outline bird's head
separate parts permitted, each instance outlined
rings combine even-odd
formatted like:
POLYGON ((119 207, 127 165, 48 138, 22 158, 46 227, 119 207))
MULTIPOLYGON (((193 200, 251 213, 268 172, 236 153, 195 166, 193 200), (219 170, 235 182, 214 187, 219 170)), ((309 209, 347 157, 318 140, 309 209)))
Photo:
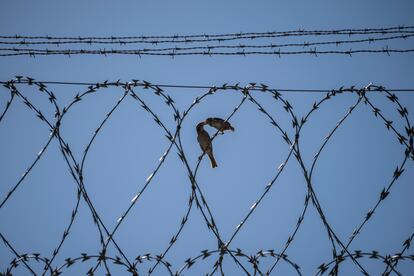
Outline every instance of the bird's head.
POLYGON ((205 122, 201 122, 197 124, 196 129, 197 133, 198 133, 204 130, 204 128, 203 128, 206 123, 205 122))
POLYGON ((213 122, 213 118, 209 117, 211 118, 207 118, 204 122, 206 124, 211 125, 213 122))

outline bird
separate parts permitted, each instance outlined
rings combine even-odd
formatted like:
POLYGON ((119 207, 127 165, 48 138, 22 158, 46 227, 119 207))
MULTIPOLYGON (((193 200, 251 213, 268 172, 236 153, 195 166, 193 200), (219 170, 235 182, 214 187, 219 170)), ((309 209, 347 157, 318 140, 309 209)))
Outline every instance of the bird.
POLYGON ((217 164, 215 159, 213 155, 213 150, 210 136, 209 135, 204 129, 205 122, 201 122, 197 124, 196 128, 197 134, 198 134, 197 139, 203 152, 203 153, 199 158, 200 161, 204 153, 206 153, 207 154, 209 158, 211 163, 211 167, 213 168, 217 167, 217 164))
POLYGON ((209 124, 208 125, 217 129, 222 133, 223 135, 225 130, 229 130, 233 131, 235 130, 233 126, 228 122, 221 118, 214 117, 210 117, 205 120, 205 124, 209 124))

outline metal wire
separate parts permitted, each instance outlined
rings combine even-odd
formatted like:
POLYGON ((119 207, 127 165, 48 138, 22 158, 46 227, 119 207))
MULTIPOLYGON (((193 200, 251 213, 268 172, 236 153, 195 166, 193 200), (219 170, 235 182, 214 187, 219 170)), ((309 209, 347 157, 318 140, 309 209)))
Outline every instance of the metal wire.
POLYGON ((126 55, 147 56, 166 56, 171 57, 195 55, 210 56, 235 56, 262 55, 286 56, 295 55, 345 55, 382 53, 386 54, 397 53, 410 53, 414 51, 410 42, 414 35, 414 27, 396 26, 398 27, 380 28, 321 30, 306 30, 262 32, 223 34, 175 35, 165 36, 143 36, 77 37, 33 36, 0 36, 0 44, 15 46, 11 48, 0 48, 0 57, 15 56, 31 56, 29 57, 56 55, 126 55), (143 44, 148 46, 144 48, 123 49, 124 45, 143 44), (71 45, 85 48, 73 48, 61 49, 61 45, 71 45), (397 47, 384 44, 389 42, 394 44, 398 41, 400 43, 397 47), (347 46, 355 46, 358 45, 359 49, 343 48, 347 46), (301 42, 296 40, 304 37, 310 40, 301 42), (111 48, 95 48, 100 45, 104 45, 111 48), (401 44, 408 44, 406 48, 401 48, 401 44), (159 49, 157 45, 167 45, 159 49), (228 44, 237 41, 239 44, 228 44), (176 46, 184 43, 186 46, 176 46), (327 40, 320 40, 327 37, 327 40), (47 46, 51 48, 41 48, 47 46), (298 47, 303 49, 298 51, 298 47))
MULTIPOLYGON (((91 268, 85 273, 92 276, 102 264, 107 275, 114 275, 107 262, 123 267, 133 275, 152 274, 162 265, 170 275, 182 275, 196 263, 213 258, 215 263, 208 275, 216 273, 224 275, 225 271, 222 265, 224 259, 232 260, 244 275, 268 275, 274 272, 280 262, 285 262, 295 274, 302 275, 300 266, 285 254, 294 241, 308 211, 312 207, 317 211, 323 224, 333 252, 332 259, 327 260, 315 269, 315 275, 321 275, 329 270, 332 276, 337 274, 343 262, 349 259, 363 274, 368 275, 366 267, 360 262, 363 258, 379 260, 384 269, 383 276, 392 272, 400 276, 399 264, 404 261, 414 261, 414 256, 405 255, 414 237, 414 232, 404 241, 401 249, 392 255, 359 250, 349 251, 350 246, 363 230, 366 224, 375 217, 375 212, 389 196, 408 164, 414 160, 413 140, 414 136, 414 129, 408 118, 408 111, 391 91, 383 87, 371 84, 362 88, 353 87, 330 90, 314 105, 304 117, 298 118, 291 103, 285 99, 279 90, 272 89, 265 85, 252 83, 245 87, 225 84, 219 87, 197 86, 188 86, 207 90, 203 93, 198 95, 187 109, 180 111, 175 104, 174 99, 159 86, 146 81, 133 80, 129 82, 109 81, 97 83, 57 82, 41 82, 29 77, 19 76, 12 80, 2 82, 11 95, 0 117, 0 123, 6 118, 16 100, 21 100, 38 118, 42 124, 46 124, 50 129, 50 136, 32 163, 0 203, 0 210, 12 200, 16 191, 24 188, 24 180, 32 171, 52 141, 57 141, 66 164, 77 187, 74 209, 61 238, 50 256, 18 252, 12 243, 4 233, 0 233, 1 240, 15 257, 1 275, 12 275, 19 264, 23 264, 29 273, 59 275, 69 268, 83 262, 91 263, 91 268), (289 151, 273 178, 264 188, 262 192, 252 205, 230 237, 226 238, 221 234, 214 215, 199 183, 200 179, 198 172, 201 159, 193 167, 189 161, 181 140, 181 126, 194 108, 210 96, 229 90, 241 95, 239 102, 225 120, 229 120, 246 104, 252 104, 267 118, 289 147, 289 151), (347 242, 339 237, 329 222, 314 190, 312 175, 322 152, 335 133, 353 113, 355 109, 363 104, 373 112, 373 118, 380 120, 404 148, 403 157, 387 184, 379 194, 378 199, 361 220, 347 242), (136 193, 114 227, 110 229, 105 225, 88 194, 83 181, 84 163, 90 148, 108 120, 126 99, 131 99, 154 119, 155 123, 164 133, 169 142, 167 149, 143 186, 136 193), (177 153, 187 172, 190 189, 188 205, 177 229, 161 254, 150 253, 137 256, 128 256, 118 244, 116 234, 139 201, 163 165, 166 159, 173 152, 177 153), (304 199, 304 206, 293 231, 281 249, 261 250, 252 256, 233 246, 233 240, 250 220, 262 202, 269 194, 288 164, 295 161, 298 163, 306 184, 306 195, 304 199), (108 87, 119 88, 123 93, 98 126, 80 158, 75 158, 70 146, 60 131, 62 120, 80 102, 88 97, 93 97, 103 89, 108 87), (355 95, 355 101, 327 136, 317 152, 310 166, 305 164, 300 146, 302 129, 321 106, 325 105, 333 98, 345 94, 355 95), (217 248, 203 249, 199 255, 189 258, 182 264, 171 264, 168 260, 170 249, 175 246, 189 220, 193 207, 197 210, 213 238, 217 240, 217 248), (66 258, 63 263, 57 264, 55 259, 60 253, 62 245, 68 240, 81 202, 85 202, 97 229, 101 248, 99 252, 92 254, 83 253, 66 258), (292 121, 294 136, 289 136, 287 131, 256 98, 257 94, 251 91, 259 91, 271 95, 276 104, 282 105, 292 121), (168 128, 156 113, 141 96, 136 89, 145 89, 152 92, 155 97, 161 98, 173 116, 176 126, 172 129, 168 128), (45 84, 81 85, 85 87, 84 92, 76 95, 69 105, 63 108, 59 105, 55 95, 45 84), (47 119, 39 108, 20 92, 26 85, 35 87, 41 92, 38 96, 46 96, 55 110, 54 121, 47 119), (400 133, 382 111, 370 99, 371 94, 377 94, 389 100, 400 115, 405 128, 405 133, 400 133), (264 258, 273 258, 271 267, 264 267, 260 261, 264 258), (44 263, 44 269, 40 272, 34 269, 33 262, 44 263), (112 244, 117 252, 115 256, 109 256, 106 249, 112 244), (148 262, 152 265, 149 271, 143 271, 140 264, 144 262, 148 262)), ((218 130, 212 137, 213 142, 218 134, 218 130)), ((182 87, 165 85, 163 87, 182 87)), ((322 93, 326 90, 315 90, 322 93)))
MULTIPOLYGON (((332 89, 298 89, 276 88, 271 88, 265 84, 251 83, 249 85, 249 91, 258 91, 275 90, 281 92, 293 92, 316 93, 327 93, 332 91, 332 89)), ((239 83, 233 84, 226 84, 219 86, 195 85, 169 84, 160 84, 150 83, 153 85, 160 88, 171 88, 196 89, 232 89, 236 90, 240 89, 239 83)), ((40 81, 36 81, 46 85, 48 84, 59 85, 91 86, 97 85, 99 86, 103 85, 118 86, 124 86, 131 82, 123 82, 119 80, 114 82, 105 81, 101 83, 81 82, 55 81, 40 81)), ((414 92, 414 88, 387 88, 387 91, 392 92, 414 92)), ((143 80, 142 83, 138 80, 131 80, 137 87, 145 87, 148 82, 143 80)), ((21 76, 16 76, 16 79, 19 79, 21 83, 29 84, 31 82, 26 80, 21 76)), ((0 81, 0 84, 5 84, 10 83, 7 81, 0 81)))

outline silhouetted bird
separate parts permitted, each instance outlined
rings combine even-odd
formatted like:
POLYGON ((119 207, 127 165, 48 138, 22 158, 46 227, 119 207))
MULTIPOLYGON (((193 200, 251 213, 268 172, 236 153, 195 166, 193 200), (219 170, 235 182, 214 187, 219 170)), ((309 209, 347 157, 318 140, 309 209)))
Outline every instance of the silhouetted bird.
POLYGON ((225 130, 229 130, 234 131, 234 127, 232 127, 230 123, 226 121, 221 118, 213 117, 209 118, 208 117, 205 121, 206 124, 217 129, 223 134, 225 130))
MULTIPOLYGON (((213 168, 217 167, 217 164, 213 155, 213 150, 210 136, 209 135, 204 129, 205 122, 201 122, 196 126, 197 134, 198 134, 197 139, 204 154, 204 151, 208 156, 211 162, 212 169, 213 168)), ((200 159, 202 158, 202 154, 199 158, 200 159)))

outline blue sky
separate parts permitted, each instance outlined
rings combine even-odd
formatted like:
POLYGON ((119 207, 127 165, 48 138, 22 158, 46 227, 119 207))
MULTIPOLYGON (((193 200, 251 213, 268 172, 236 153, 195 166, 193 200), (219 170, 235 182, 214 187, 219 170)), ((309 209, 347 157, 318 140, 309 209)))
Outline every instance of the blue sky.
MULTIPOLYGON (((193 1, 94 1, 48 1, 5 1, 2 6, 3 13, 0 19, 0 34, 7 35, 99 36, 159 35, 278 31, 306 29, 372 28, 412 24, 412 1, 348 1, 340 3, 329 1, 297 1, 281 2, 259 1, 212 1, 200 3, 193 1)), ((245 85, 251 82, 264 83, 273 88, 332 89, 354 85, 361 88, 371 82, 391 88, 413 88, 414 54, 362 54, 352 56, 295 56, 175 57, 89 56, 3 57, 0 63, 0 80, 10 80, 16 75, 29 76, 39 80, 88 82, 144 80, 154 83, 219 86, 225 83, 245 85)), ((335 134, 322 152, 313 174, 313 186, 327 219, 340 239, 345 242, 376 202, 382 189, 390 183, 395 168, 404 159, 404 149, 366 105, 360 104, 335 134)), ((231 120, 237 131, 214 139, 214 150, 219 167, 212 170, 207 160, 202 159, 197 179, 224 240, 228 240, 289 153, 289 147, 264 115, 247 100, 231 120)), ((112 229, 135 195, 139 191, 169 145, 163 131, 131 97, 127 97, 110 118, 92 145, 85 162, 84 176, 86 189, 107 228, 112 229)), ((40 160, 12 197, 0 210, 0 231, 19 253, 39 253, 49 259, 57 245, 76 205, 77 187, 60 152, 58 141, 54 139, 40 160)), ((186 170, 173 147, 163 165, 115 235, 115 239, 130 259, 148 253, 155 255, 162 253, 179 227, 182 218, 187 211, 191 189, 186 170)), ((232 242, 231 249, 241 248, 248 256, 269 248, 279 253, 291 234, 302 211, 307 189, 300 166, 292 156, 277 181, 232 242)), ((385 256, 401 251, 403 242, 413 234, 413 160, 408 160, 403 174, 393 186, 389 195, 350 246, 349 250, 378 251, 385 256)), ((49 130, 17 99, 0 125, 0 193, 3 198, 31 163, 48 138, 49 130)), ((78 161, 96 128, 122 94, 122 89, 110 88, 89 96, 71 109, 62 121, 61 133, 67 140, 78 161)), ((303 275, 315 275, 318 266, 332 260, 332 248, 317 210, 310 203, 303 223, 286 253, 291 261, 299 265, 303 275)), ((301 153, 307 167, 326 136, 357 99, 354 93, 333 97, 311 116, 301 132, 301 153)), ((196 166, 200 150, 196 140, 195 125, 209 116, 227 117, 242 98, 242 94, 224 91, 209 97, 190 112, 182 126, 181 138, 191 169, 196 166)), ((193 206, 188 220, 177 242, 165 257, 175 271, 181 268, 187 258, 197 256, 203 249, 217 249, 217 239, 207 228, 200 211, 193 206)), ((83 252, 93 255, 100 251, 99 235, 85 201, 81 200, 74 224, 53 265, 61 266, 66 258, 77 258, 83 252)), ((291 120, 280 102, 274 101, 270 95, 255 93, 255 97, 292 137, 291 120)), ((137 87, 136 92, 148 103, 172 132, 175 128, 172 112, 158 97, 137 87)), ((325 94, 283 93, 283 97, 290 102, 299 119, 325 94)), ((205 89, 165 89, 174 100, 179 111, 184 111, 205 89)), ((382 95, 370 95, 371 99, 394 124, 404 134, 404 123, 393 105, 382 95)), ((77 93, 87 91, 86 87, 49 85, 61 107, 68 105, 77 93)), ((53 117, 53 106, 33 87, 19 85, 21 92, 40 107, 47 118, 53 117)), ((184 275, 198 275, 211 272, 217 255, 195 263, 184 275)), ((361 264, 374 276, 386 268, 381 261, 362 257, 361 264)), ((97 262, 87 261, 63 270, 64 275, 83 275, 97 262)), ((0 271, 4 271, 14 256, 4 244, 0 243, 0 271)), ((409 111, 409 119, 413 121, 414 95, 407 93, 398 93, 399 100, 409 111)), ((222 267, 227 275, 242 275, 242 271, 227 254, 222 267)), ((284 261, 273 270, 273 275, 295 275, 295 271, 284 261)), ((360 270, 348 259, 339 270, 345 275, 356 275, 360 270)), ((398 269, 404 276, 413 271, 413 261, 407 260, 399 264, 398 269)), ((0 108, 4 106, 9 97, 8 90, 0 88, 0 108)), ((413 48, 413 40, 392 44, 398 48, 413 48)), ((122 267, 110 265, 114 275, 128 275, 122 267)), ((265 272, 272 264, 272 258, 264 258, 260 264, 265 272)), ((30 275, 22 265, 15 269, 15 275, 30 275)), ((112 245, 108 247, 108 256, 120 255, 112 245)), ((41 272, 43 266, 31 260, 32 268, 41 272)), ((166 270, 159 266, 153 275, 166 275, 166 270)), ((151 264, 144 263, 138 272, 145 274, 151 264)), ((97 271, 98 275, 106 273, 101 266, 97 271)), ((253 271, 248 262, 243 261, 249 271, 253 271)))

